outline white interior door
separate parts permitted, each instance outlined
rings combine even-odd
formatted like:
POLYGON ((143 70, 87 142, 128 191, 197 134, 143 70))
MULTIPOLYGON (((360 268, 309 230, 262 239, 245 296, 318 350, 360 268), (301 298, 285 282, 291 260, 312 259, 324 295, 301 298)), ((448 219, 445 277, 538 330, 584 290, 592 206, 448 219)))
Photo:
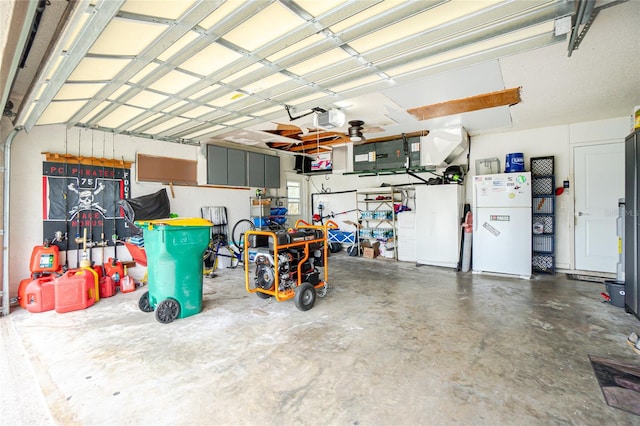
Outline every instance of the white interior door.
POLYGON ((574 147, 575 222, 575 269, 580 270, 612 273, 616 272, 616 264, 618 260, 618 243, 616 227, 616 220, 618 213, 618 199, 624 197, 624 142, 620 142, 574 147))

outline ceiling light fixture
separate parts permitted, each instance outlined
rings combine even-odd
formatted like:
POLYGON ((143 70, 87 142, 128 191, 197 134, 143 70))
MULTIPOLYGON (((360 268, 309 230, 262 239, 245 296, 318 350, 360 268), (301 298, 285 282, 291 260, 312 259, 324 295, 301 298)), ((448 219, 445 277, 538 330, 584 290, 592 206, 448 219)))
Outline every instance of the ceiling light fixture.
POLYGON ((348 134, 350 141, 355 142, 361 142, 363 138, 362 127, 364 124, 364 122, 360 120, 353 120, 349 122, 348 134))

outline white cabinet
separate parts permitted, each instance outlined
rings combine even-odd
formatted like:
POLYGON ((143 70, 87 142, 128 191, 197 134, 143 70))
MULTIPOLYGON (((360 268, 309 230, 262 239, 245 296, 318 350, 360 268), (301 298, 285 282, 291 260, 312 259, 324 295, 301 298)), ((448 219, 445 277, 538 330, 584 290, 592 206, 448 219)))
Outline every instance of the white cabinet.
POLYGON ((459 262, 462 231, 461 223, 463 215, 464 197, 464 186, 455 184, 444 184, 442 185, 432 185, 416 186, 415 191, 416 215, 416 263, 420 264, 456 268, 459 262))
POLYGON ((397 214, 396 225, 397 223, 397 255, 399 261, 416 262, 416 211, 405 211, 397 214))

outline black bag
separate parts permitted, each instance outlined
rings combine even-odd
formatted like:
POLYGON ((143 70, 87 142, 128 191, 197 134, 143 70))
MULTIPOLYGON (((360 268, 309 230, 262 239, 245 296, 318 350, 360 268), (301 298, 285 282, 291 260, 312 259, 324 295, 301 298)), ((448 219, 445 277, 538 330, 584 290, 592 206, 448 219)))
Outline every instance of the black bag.
POLYGON ((170 214, 170 203, 165 187, 155 193, 129 199, 124 199, 117 201, 117 204, 123 208, 125 215, 125 219, 131 229, 131 234, 137 234, 142 231, 134 225, 135 220, 148 220, 169 218, 170 214))

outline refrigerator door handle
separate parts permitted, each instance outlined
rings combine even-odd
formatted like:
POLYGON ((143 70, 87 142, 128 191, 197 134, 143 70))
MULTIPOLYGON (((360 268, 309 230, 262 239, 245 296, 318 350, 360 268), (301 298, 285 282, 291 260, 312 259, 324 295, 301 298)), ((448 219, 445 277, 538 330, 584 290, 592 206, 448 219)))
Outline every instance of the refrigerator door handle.
POLYGON ((473 232, 477 231, 478 222, 477 217, 477 210, 478 206, 477 201, 477 192, 475 188, 473 188, 473 201, 472 218, 475 218, 472 220, 473 226, 473 232))

